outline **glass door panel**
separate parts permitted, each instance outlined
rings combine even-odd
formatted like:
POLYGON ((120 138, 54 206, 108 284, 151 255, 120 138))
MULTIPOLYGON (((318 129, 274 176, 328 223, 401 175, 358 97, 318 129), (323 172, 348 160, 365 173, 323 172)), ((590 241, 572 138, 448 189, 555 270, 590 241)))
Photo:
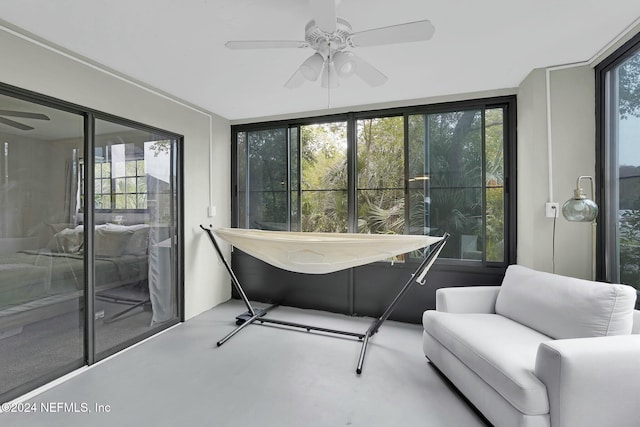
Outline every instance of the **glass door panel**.
POLYGON ((98 355, 108 354, 141 338, 157 327, 177 319, 176 232, 177 228, 176 165, 176 141, 160 135, 102 120, 96 120, 94 163, 93 201, 95 222, 94 235, 95 295, 95 350, 98 355))
POLYGON ((609 139, 609 164, 611 180, 611 193, 607 218, 609 223, 607 227, 610 237, 610 256, 611 266, 607 279, 617 283, 629 284, 640 290, 640 144, 640 103, 638 95, 640 86, 640 51, 636 51, 608 73, 608 98, 610 102, 608 119, 609 139))
POLYGON ((79 194, 79 172, 83 157, 84 135, 84 120, 82 116, 6 96, 0 94, 0 398, 4 401, 23 393, 29 384, 41 384, 84 364, 84 308, 85 292, 84 233, 82 223, 83 204, 79 194))

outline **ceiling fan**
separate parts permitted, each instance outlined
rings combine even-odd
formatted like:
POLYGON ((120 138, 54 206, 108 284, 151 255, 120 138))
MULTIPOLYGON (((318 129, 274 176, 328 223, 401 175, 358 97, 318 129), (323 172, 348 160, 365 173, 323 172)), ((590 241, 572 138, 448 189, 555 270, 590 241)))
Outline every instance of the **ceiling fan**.
POLYGON ((347 78, 355 74, 370 86, 379 86, 385 83, 388 79, 384 74, 348 49, 361 47, 429 40, 436 30, 429 20, 425 20, 377 28, 353 33, 350 23, 336 16, 336 0, 309 0, 313 18, 305 27, 305 41, 273 40, 228 41, 225 46, 230 49, 308 48, 316 51, 305 60, 284 86, 288 88, 300 87, 306 81, 317 81, 321 76, 321 87, 326 88, 338 87, 339 78, 347 78))
POLYGON ((25 131, 34 129, 33 127, 7 118, 4 116, 29 119, 42 120, 51 120, 47 115, 39 113, 24 112, 8 110, 0 110, 0 123, 25 131))

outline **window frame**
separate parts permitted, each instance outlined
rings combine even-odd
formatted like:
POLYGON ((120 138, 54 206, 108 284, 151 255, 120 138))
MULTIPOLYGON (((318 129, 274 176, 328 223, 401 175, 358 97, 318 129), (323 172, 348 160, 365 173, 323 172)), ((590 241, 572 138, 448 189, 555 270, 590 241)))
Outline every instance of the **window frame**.
MULTIPOLYGON (((348 222, 348 232, 357 232, 357 200, 356 129, 355 125, 358 120, 402 116, 404 121, 405 184, 408 180, 408 132, 407 125, 409 116, 419 114, 432 114, 454 112, 463 110, 480 109, 484 120, 485 111, 494 108, 504 108, 504 143, 503 147, 504 169, 504 235, 506 239, 503 262, 485 261, 472 262, 460 259, 440 259, 436 262, 441 265, 449 265, 457 269, 463 268, 467 271, 483 271, 487 268, 503 268, 516 262, 517 235, 516 192, 517 185, 516 172, 517 124, 517 102, 516 95, 503 96, 386 109, 370 110, 318 116, 232 125, 231 130, 231 198, 232 206, 231 227, 238 227, 239 199, 238 194, 238 161, 237 142, 239 133, 281 128, 285 128, 289 133, 291 128, 298 128, 298 139, 301 126, 342 121, 347 121, 347 164, 348 172, 347 193, 349 209, 348 222)), ((481 198, 485 199, 486 187, 481 198)), ((405 185, 405 198, 407 189, 405 185)), ((418 262, 414 258, 412 262, 418 262)))
MULTIPOLYGON (((116 177, 114 179, 110 171, 109 178, 95 176, 95 171, 94 174, 94 181, 110 181, 110 192, 97 192, 97 186, 94 185, 94 199, 98 196, 109 196, 111 207, 107 208, 94 208, 95 213, 144 213, 148 212, 148 207, 144 208, 116 208, 116 195, 121 194, 126 196, 128 194, 136 195, 147 194, 147 192, 121 193, 114 192, 113 189, 115 187, 116 177)), ((84 185, 85 181, 84 172, 84 160, 82 160, 78 163, 81 165, 78 171, 78 177, 80 184, 80 196, 83 201, 84 197, 84 185)), ((138 188, 138 184, 137 180, 141 178, 146 178, 146 171, 144 175, 127 175, 121 178, 136 178, 136 191, 138 188)), ((110 162, 100 161, 94 160, 94 167, 100 164, 110 164, 110 162)), ((125 163, 130 162, 137 162, 145 159, 137 159, 133 160, 126 160, 125 163)), ((84 212, 82 208, 79 212, 84 212)), ((136 164, 136 173, 138 172, 136 164)))

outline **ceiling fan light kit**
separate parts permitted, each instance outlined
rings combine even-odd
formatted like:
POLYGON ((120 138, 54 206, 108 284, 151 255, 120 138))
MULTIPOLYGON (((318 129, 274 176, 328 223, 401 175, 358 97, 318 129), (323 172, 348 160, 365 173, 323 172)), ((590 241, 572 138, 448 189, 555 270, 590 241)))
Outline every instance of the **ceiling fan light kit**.
POLYGON ((340 78, 348 78, 355 74, 370 86, 379 86, 385 83, 388 79, 384 74, 348 49, 352 48, 429 40, 434 35, 435 29, 429 20, 425 20, 384 27, 354 33, 349 22, 336 16, 336 0, 310 0, 310 6, 314 19, 308 22, 305 28, 305 41, 270 40, 254 41, 229 41, 224 45, 230 49, 308 48, 317 51, 304 61, 284 86, 288 88, 297 88, 307 81, 317 81, 321 75, 321 87, 337 88, 340 78))

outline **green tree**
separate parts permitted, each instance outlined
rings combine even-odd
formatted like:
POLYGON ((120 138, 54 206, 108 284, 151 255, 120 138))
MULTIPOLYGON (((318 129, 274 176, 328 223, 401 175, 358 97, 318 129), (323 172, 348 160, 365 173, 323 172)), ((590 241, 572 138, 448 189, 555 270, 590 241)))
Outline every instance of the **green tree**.
POLYGON ((621 119, 625 119, 631 116, 640 117, 640 53, 631 57, 618 68, 619 90, 619 110, 621 119))
POLYGON ((346 232, 348 216, 347 193, 347 157, 346 122, 331 123, 305 126, 301 127, 301 184, 302 231, 346 232))
POLYGON ((404 230, 404 121, 402 116, 357 120, 357 157, 358 231, 364 233, 403 234, 404 230))
MULTIPOLYGON (((408 176, 421 178, 405 183, 405 122, 403 116, 362 119, 356 122, 357 213, 359 233, 424 233, 428 227, 433 234, 451 233, 452 238, 446 247, 444 256, 460 258, 462 236, 476 236, 480 247, 486 247, 488 260, 503 261, 504 232, 503 149, 503 109, 486 110, 484 122, 481 109, 435 114, 409 116, 409 139, 408 176), (409 190, 409 224, 406 223, 405 185, 409 190), (482 245, 486 230, 487 243, 482 245)), ((296 174, 300 173, 299 180, 301 199, 300 229, 304 231, 342 232, 347 230, 348 215, 347 192, 347 136, 346 122, 300 126, 300 164, 294 152, 289 153, 292 188, 291 200, 297 200, 296 174)), ((248 132, 248 156, 252 194, 252 217, 262 219, 262 229, 268 218, 284 215, 280 222, 286 222, 286 191, 279 190, 286 178, 287 165, 286 135, 284 130, 248 132)), ((293 202, 291 216, 297 219, 293 202)))
MULTIPOLYGON (((288 219, 289 212, 287 200, 287 172, 288 168, 287 153, 287 129, 279 128, 247 133, 246 151, 248 151, 247 164, 249 180, 247 184, 249 191, 249 224, 245 225, 251 228, 272 229, 285 229, 288 219)), ((244 175, 247 171, 241 171, 244 175)))

